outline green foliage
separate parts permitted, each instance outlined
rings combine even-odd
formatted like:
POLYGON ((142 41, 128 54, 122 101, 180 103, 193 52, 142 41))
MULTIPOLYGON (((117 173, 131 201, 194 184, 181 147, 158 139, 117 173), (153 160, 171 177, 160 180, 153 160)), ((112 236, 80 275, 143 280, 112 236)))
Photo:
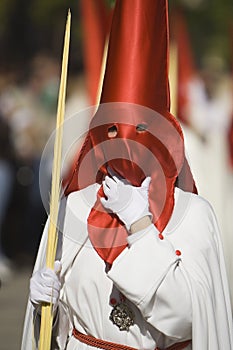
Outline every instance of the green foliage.
POLYGON ((12 10, 12 8, 14 8, 16 0, 0 0, 0 33, 3 33, 7 26, 9 16, 12 10))
POLYGON ((41 24, 53 23, 57 21, 60 16, 61 12, 66 13, 69 7, 75 3, 75 1, 67 1, 69 2, 62 0, 35 0, 31 3, 30 10, 31 18, 38 23, 41 24))
POLYGON ((177 1, 169 0, 170 18, 177 7, 182 9, 186 18, 194 55, 196 56, 196 62, 198 66, 202 66, 203 61, 206 56, 214 55, 224 59, 225 65, 229 67, 232 63, 232 47, 233 11, 233 0, 175 0, 177 1))

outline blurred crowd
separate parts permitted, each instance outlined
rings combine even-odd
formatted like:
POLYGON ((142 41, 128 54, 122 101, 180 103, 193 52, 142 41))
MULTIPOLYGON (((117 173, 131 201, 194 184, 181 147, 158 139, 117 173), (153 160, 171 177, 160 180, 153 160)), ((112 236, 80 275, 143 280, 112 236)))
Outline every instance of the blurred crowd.
POLYGON ((188 123, 184 123, 183 127, 185 138, 187 155, 194 175, 198 190, 198 193, 210 202, 214 209, 216 214, 221 233, 229 279, 232 301, 233 303, 233 260, 231 250, 233 243, 233 222, 232 218, 233 208, 233 140, 232 136, 233 130, 233 86, 232 75, 227 71, 223 61, 220 57, 212 56, 203 60, 203 66, 198 75, 189 85, 189 103, 187 107, 186 113, 188 117, 188 123))
MULTIPOLYGON (((37 251, 40 238, 47 215, 41 197, 39 180, 41 155, 48 139, 55 127, 56 119, 57 101, 60 76, 60 62, 46 55, 42 54, 35 57, 28 68, 27 74, 20 72, 1 72, 0 77, 0 199, 0 280, 3 282, 9 278, 16 267, 27 265, 32 266, 37 251)), ((67 101, 67 110, 71 113, 76 108, 83 108, 86 104, 81 77, 70 77, 67 101)), ((43 173, 44 189, 47 185, 48 201, 49 201, 52 161, 48 158, 46 169, 42 169, 47 178, 43 173)))

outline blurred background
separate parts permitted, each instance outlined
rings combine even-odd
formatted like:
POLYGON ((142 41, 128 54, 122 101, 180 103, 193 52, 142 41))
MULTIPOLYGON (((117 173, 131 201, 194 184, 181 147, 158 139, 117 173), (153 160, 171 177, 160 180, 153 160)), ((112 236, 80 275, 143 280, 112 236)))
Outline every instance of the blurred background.
MULTIPOLYGON (((96 103, 104 48, 109 31, 114 1, 105 0, 15 0, 0 0, 0 278, 1 282, 0 297, 0 349, 5 350, 14 350, 19 349, 28 288, 28 284, 38 246, 47 215, 41 200, 39 184, 39 170, 41 154, 48 139, 55 126, 57 102, 65 21, 68 7, 72 8, 72 21, 66 115, 70 116, 82 109, 96 103)), ((170 74, 172 110, 182 124, 184 132, 188 158, 196 180, 199 194, 209 200, 214 208, 220 225, 232 296, 233 292, 233 258, 230 250, 233 244, 233 89, 232 81, 233 73, 233 0, 178 0, 169 2, 170 10, 170 45, 171 63, 170 74)), ((48 159, 47 181, 49 194, 51 170, 51 163, 48 159)))

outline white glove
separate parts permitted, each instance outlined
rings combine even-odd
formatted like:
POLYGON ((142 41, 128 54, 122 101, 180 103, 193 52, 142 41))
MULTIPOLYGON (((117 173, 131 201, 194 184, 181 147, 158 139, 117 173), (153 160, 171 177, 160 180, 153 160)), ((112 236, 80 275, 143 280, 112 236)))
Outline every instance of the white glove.
POLYGON ((106 176, 103 182, 103 189, 107 199, 103 198, 100 199, 103 206, 107 209, 118 215, 119 219, 125 224, 128 231, 130 230, 131 225, 143 217, 148 216, 153 217, 149 210, 148 192, 151 179, 150 177, 145 178, 140 187, 136 187, 131 185, 127 180, 118 178, 115 174, 112 177, 106 176))
POLYGON ((32 276, 30 280, 30 299, 34 306, 39 305, 44 302, 49 303, 51 302, 54 306, 54 310, 57 308, 58 302, 61 285, 59 278, 59 273, 61 269, 61 265, 60 261, 55 261, 54 266, 54 270, 48 268, 44 268, 35 272, 32 276))

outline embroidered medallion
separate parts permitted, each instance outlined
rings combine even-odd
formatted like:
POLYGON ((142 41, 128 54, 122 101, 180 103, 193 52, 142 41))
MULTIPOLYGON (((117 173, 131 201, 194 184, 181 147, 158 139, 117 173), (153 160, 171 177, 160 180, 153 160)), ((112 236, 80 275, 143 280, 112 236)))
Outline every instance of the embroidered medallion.
POLYGON ((117 325, 121 331, 128 331, 130 326, 134 324, 134 314, 133 312, 126 303, 122 302, 115 305, 109 317, 113 324, 117 325))

